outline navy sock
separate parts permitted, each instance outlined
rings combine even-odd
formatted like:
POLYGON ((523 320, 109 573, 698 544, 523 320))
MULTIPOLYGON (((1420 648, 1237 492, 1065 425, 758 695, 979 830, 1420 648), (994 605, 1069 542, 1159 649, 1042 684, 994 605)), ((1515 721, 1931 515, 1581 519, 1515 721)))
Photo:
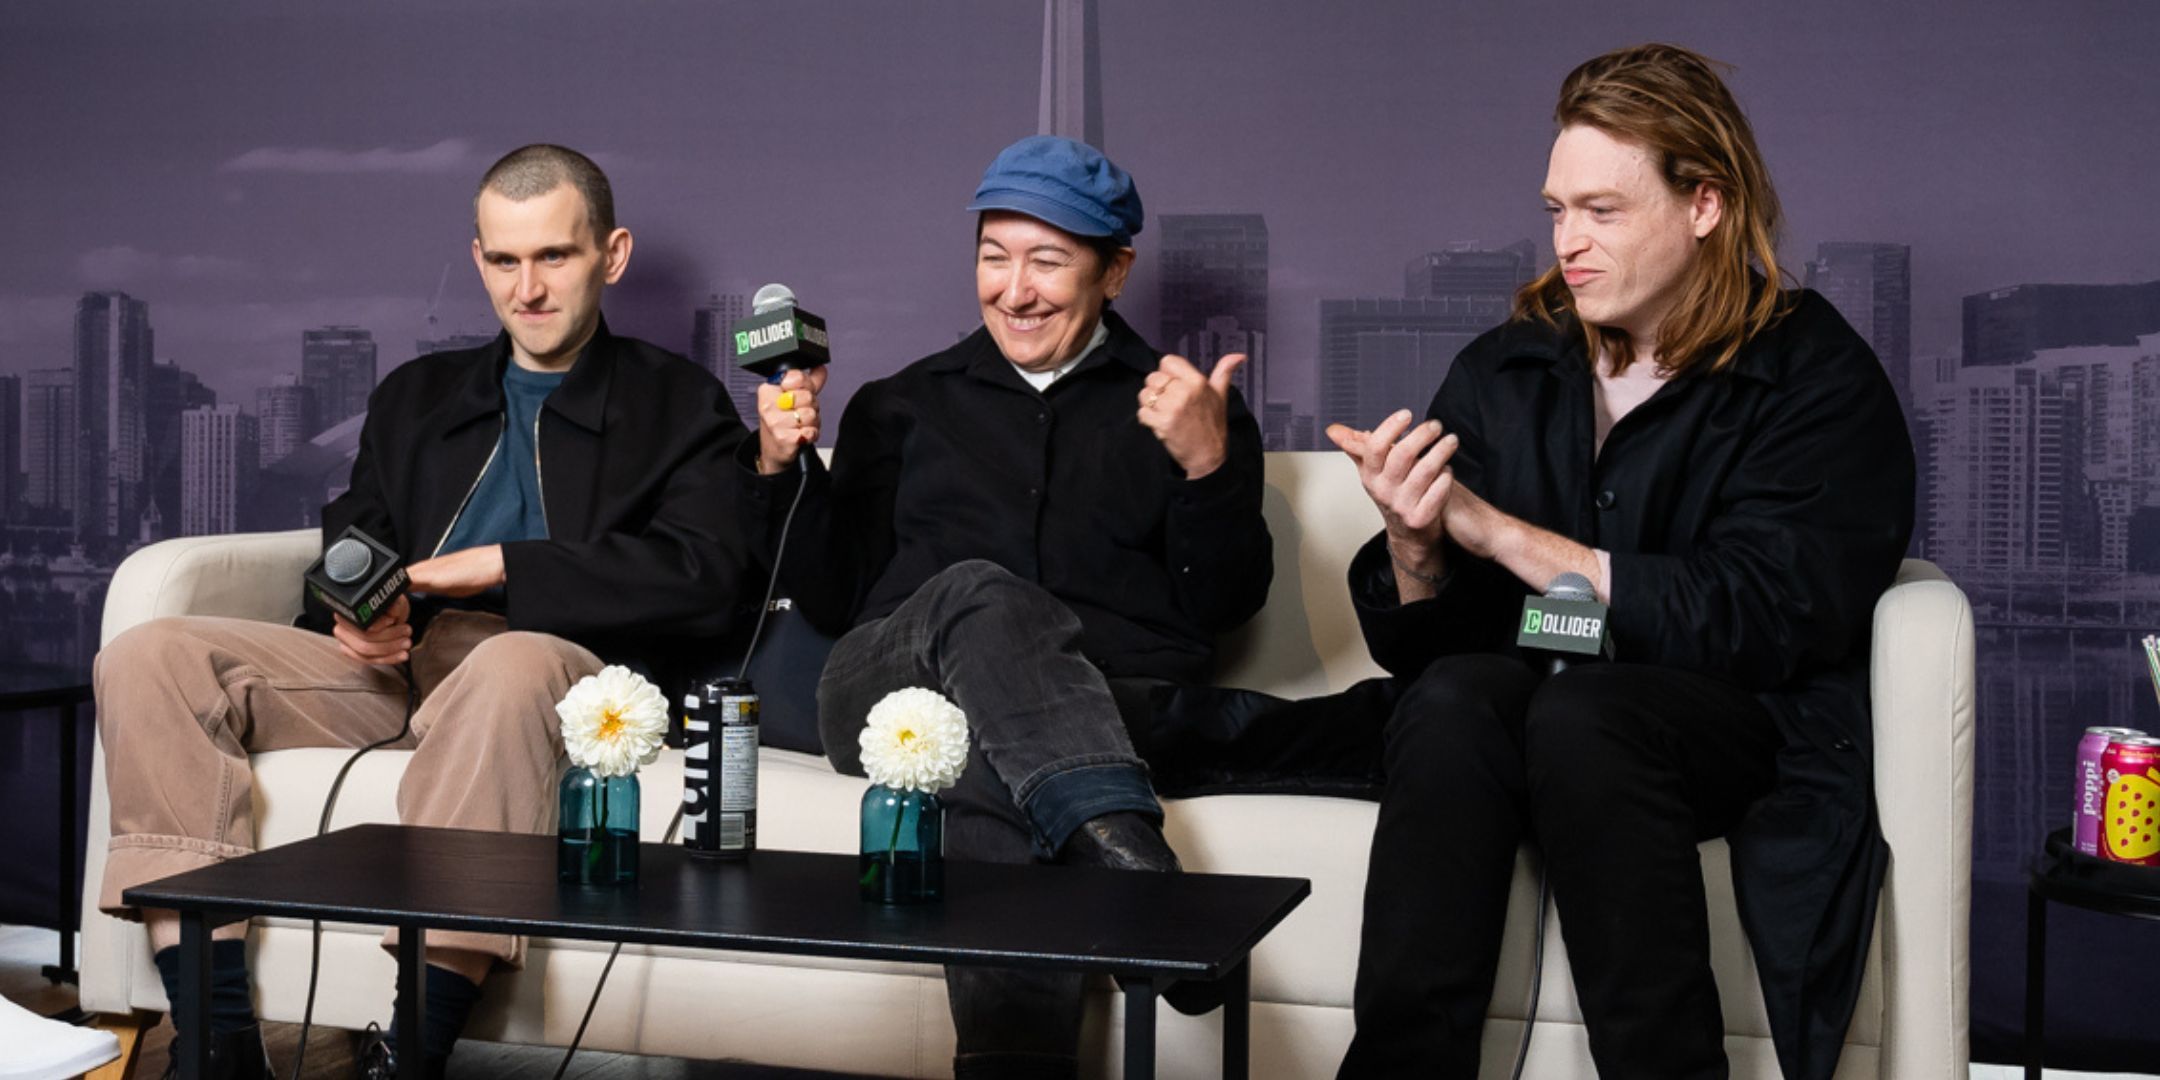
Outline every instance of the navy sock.
MULTIPOLYGON (((245 1029, 258 1023, 252 1008, 244 940, 218 940, 211 944, 211 997, 209 1009, 212 1033, 222 1034, 245 1029)), ((166 989, 169 1001, 177 1002, 179 998, 180 968, 180 948, 172 945, 155 953, 153 959, 166 989)))
MULTIPOLYGON (((473 1008, 481 997, 481 987, 458 974, 442 967, 425 965, 427 1007, 421 1041, 422 1050, 430 1061, 444 1061, 449 1057, 473 1008)), ((400 1043, 394 1011, 388 1040, 394 1050, 400 1043)))

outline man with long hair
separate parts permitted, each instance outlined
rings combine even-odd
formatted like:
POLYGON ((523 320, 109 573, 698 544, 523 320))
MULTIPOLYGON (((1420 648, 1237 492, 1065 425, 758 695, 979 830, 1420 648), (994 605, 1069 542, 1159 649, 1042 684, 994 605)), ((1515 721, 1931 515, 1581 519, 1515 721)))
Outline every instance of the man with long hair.
POLYGON ((1874 602, 1892 580, 1911 528, 1914 458, 1891 387, 1869 347, 1819 295, 1782 288, 1776 252, 1779 205, 1746 118, 1708 60, 1683 48, 1649 44, 1588 60, 1564 80, 1544 192, 1557 265, 1520 292, 1513 318, 1461 352, 1420 424, 1405 409, 1369 432, 1331 426, 1329 436, 1354 459, 1386 526, 1355 558, 1349 579, 1370 649, 1403 688, 1384 730, 1385 789, 1371 857, 1347 1076, 1475 1077, 1518 846, 1528 840, 1542 852, 1599 1076, 1672 1080, 1728 1075, 1697 843, 1729 835, 1736 889, 1786 1077, 1829 1077, 1853 1009, 1886 857, 1869 788, 1868 637, 1874 602), (1551 673, 1514 645, 1522 599, 1567 572, 1586 576, 1610 607, 1612 659, 1551 673))

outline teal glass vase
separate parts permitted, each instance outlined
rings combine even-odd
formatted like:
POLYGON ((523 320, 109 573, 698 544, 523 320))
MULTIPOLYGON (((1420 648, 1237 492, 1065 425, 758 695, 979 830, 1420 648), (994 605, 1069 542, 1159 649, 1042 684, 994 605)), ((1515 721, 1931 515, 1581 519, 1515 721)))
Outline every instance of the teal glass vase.
POLYGON ((573 766, 564 776, 559 789, 559 826, 558 869, 560 882, 585 885, 615 885, 636 883, 639 875, 639 837, 640 793, 637 775, 603 777, 582 766, 573 766))
POLYGON ((943 806, 936 794, 872 785, 861 802, 861 852, 858 863, 862 899, 887 904, 916 904, 939 900, 943 890, 943 806))

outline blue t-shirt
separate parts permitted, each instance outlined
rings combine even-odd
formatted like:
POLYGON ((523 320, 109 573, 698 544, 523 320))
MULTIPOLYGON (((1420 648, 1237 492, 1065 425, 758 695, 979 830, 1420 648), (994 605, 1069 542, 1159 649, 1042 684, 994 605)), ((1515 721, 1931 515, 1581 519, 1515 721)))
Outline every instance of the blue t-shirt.
POLYGON ((441 553, 513 541, 547 539, 548 533, 541 496, 536 449, 537 421, 544 400, 560 385, 568 372, 546 373, 527 371, 513 362, 506 365, 503 380, 507 420, 493 458, 442 547, 441 553))

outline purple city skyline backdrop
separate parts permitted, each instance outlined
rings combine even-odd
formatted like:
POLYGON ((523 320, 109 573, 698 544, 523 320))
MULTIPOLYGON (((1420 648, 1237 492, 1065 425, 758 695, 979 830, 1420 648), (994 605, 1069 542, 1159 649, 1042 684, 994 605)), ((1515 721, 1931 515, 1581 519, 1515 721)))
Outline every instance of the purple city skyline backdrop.
MULTIPOLYGON (((13 256, 0 266, 0 373, 69 363, 74 303, 84 289, 122 289, 150 303, 159 356, 197 373, 226 401, 251 402, 254 389, 297 367, 302 329, 355 324, 374 333, 383 371, 407 359, 447 263, 437 331, 494 329, 468 257, 470 188, 490 160, 516 144, 547 139, 587 149, 609 168, 638 253, 608 307, 617 329, 687 350, 693 306, 707 294, 785 280, 834 326, 840 391, 944 345, 975 324, 965 200, 992 153, 1034 129, 1042 28, 1039 4, 979 0, 910 5, 796 4, 781 19, 749 5, 660 4, 595 14, 575 4, 537 3, 507 23, 482 4, 400 4, 295 15, 266 2, 202 9, 17 5, 0 14, 0 113, 10 134, 13 256)), ((1623 42, 1675 39, 1735 65, 1731 81, 1752 117, 1788 209, 1785 257, 1796 272, 1821 240, 1885 241, 1913 247, 1913 356, 1956 354, 1960 296, 2025 281, 2142 281, 2160 275, 2155 216, 2137 212, 2160 165, 2160 141, 2124 136, 2160 126, 2160 100, 2137 75, 2160 38, 2160 20, 2131 4, 2043 14, 2016 3, 1921 9, 1849 2, 1789 11, 1386 5, 1327 12, 1305 4, 1100 3, 1104 143, 1137 178, 1156 227, 1138 237, 1140 275, 1124 307, 1151 336, 1159 219, 1165 213, 1259 212, 1270 230, 1270 382, 1303 411, 1314 410, 1319 300, 1401 296, 1404 263, 1460 240, 1495 248, 1527 237, 1550 259, 1538 193, 1558 80, 1578 60, 1623 42)))
MULTIPOLYGON (((2026 290, 1989 312, 2019 334, 2067 311, 2072 345, 2112 347, 1962 369, 1968 298, 2017 285, 2145 283, 2160 279, 2159 128, 2160 11, 2139 0, 2048 7, 2014 2, 1692 6, 1552 0, 1513 5, 1097 0, 1102 146, 1137 178, 1150 217, 1121 310, 1157 347, 1166 217, 1258 214, 1266 228, 1266 398, 1328 423, 1322 388, 1323 302, 1403 297, 1407 263, 1430 252, 1532 243, 1542 264, 1552 257, 1539 191, 1559 81, 1580 60, 1628 43, 1671 40, 1728 63, 1786 209, 1783 265, 1798 282, 1827 244, 1889 245, 1879 257, 1850 246, 1833 300, 1858 324, 1870 292, 1910 334, 1902 381, 1922 464, 1920 553, 1949 567, 1980 613, 1973 1030, 1982 1059, 2016 1045, 2024 859, 2065 808, 2075 730, 2089 723, 2160 725, 2132 640, 2160 624, 2160 345, 2160 287, 2058 299, 2026 290), (2047 455, 1965 422, 2000 404, 2047 455), (2101 315, 2113 329, 2078 339, 2080 321, 2101 315)), ((0 129, 9 152, 0 219, 12 244, 0 265, 0 377, 74 366, 83 295, 117 289, 146 304, 156 356, 198 375, 220 401, 254 412, 257 389, 300 371, 303 332, 345 325, 372 335, 378 375, 411 358, 415 341, 497 329, 469 258, 471 190, 488 164, 512 147, 543 140, 582 148, 608 169, 636 254, 605 306, 613 329, 690 353, 694 312, 707 297, 783 281, 832 326, 836 399, 977 327, 967 197, 995 151, 1037 128, 1045 32, 1040 0, 752 3, 392 2, 297 12, 272 0, 233 0, 213 6, 28 3, 0 5, 0 129)), ((88 659, 110 563, 140 536, 128 522, 80 557, 51 506, 11 524, 0 563, 0 662, 88 659)), ((2108 1022, 2097 986, 2057 987, 2051 1035, 2103 1067, 2160 1054, 2160 1035, 2108 1022)), ((1355 359, 1358 405, 1425 406, 1453 327, 1424 344, 1382 341, 1355 359)), ((2094 964, 2115 953, 2117 929, 2062 920, 2054 948, 2094 964)))

